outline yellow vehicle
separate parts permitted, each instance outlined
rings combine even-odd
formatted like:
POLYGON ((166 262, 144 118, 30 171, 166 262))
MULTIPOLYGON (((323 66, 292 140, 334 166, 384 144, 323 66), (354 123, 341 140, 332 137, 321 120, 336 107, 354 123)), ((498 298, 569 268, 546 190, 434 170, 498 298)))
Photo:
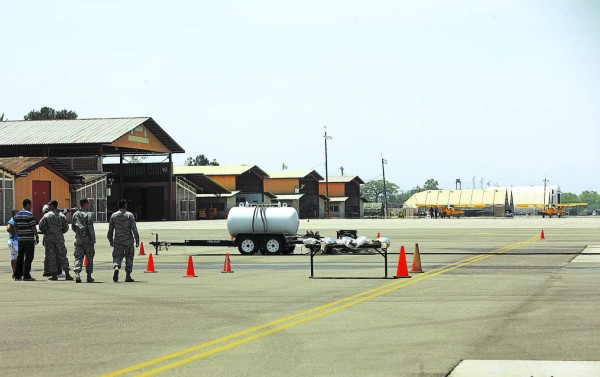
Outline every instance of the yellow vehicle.
POLYGON ((551 204, 547 206, 539 204, 518 204, 516 208, 523 208, 534 207, 541 208, 540 213, 544 219, 548 215, 551 219, 553 216, 557 216, 560 218, 568 213, 564 208, 569 208, 581 206, 587 206, 589 203, 565 203, 563 204, 551 204))
POLYGON ((441 210, 442 216, 443 217, 453 217, 460 218, 460 216, 464 215, 464 210, 457 209, 453 206, 449 205, 441 210))
POLYGON ((465 205, 457 204, 441 205, 437 204, 433 205, 421 204, 417 204, 418 207, 422 207, 427 208, 434 209, 438 212, 440 217, 444 218, 449 217, 447 218, 454 217, 459 218, 465 214, 465 209, 475 209, 479 210, 485 208, 485 205, 465 205))

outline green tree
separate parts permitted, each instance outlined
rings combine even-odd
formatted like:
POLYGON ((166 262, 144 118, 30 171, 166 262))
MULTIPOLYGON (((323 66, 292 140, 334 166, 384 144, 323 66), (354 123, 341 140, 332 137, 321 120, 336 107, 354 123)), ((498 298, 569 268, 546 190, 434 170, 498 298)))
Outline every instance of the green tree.
POLYGON ((2 113, 2 115, 0 117, 0 122, 4 121, 4 113, 2 113))
POLYGON ((568 192, 566 192, 561 194, 561 203, 575 203, 580 202, 580 198, 576 194, 568 192))
POLYGON ((423 190, 436 190, 440 189, 438 187, 439 184, 438 181, 432 178, 430 179, 428 179, 424 184, 423 190))
POLYGON ((405 203, 412 195, 410 191, 405 191, 398 193, 391 196, 388 196, 388 200, 391 205, 401 205, 405 203))
POLYGON ((198 155, 194 158, 190 157, 188 157, 184 164, 187 166, 219 166, 219 163, 214 158, 211 162, 205 155, 201 154, 202 155, 198 155))
POLYGON ((24 120, 44 120, 65 119, 70 120, 77 119, 78 116, 76 112, 69 110, 64 109, 57 111, 52 108, 48 107, 42 107, 39 111, 33 110, 24 116, 24 120))
MULTIPOLYGON (((368 182, 362 186, 362 196, 366 198, 371 202, 383 202, 383 198, 384 190, 383 180, 373 180, 368 182)), ((386 193, 388 198, 388 202, 390 202, 390 199, 394 197, 398 192, 399 186, 392 182, 386 181, 386 193)))
POLYGON ((595 191, 583 191, 579 196, 579 200, 582 202, 587 202, 588 204, 588 208, 600 208, 600 195, 595 191))

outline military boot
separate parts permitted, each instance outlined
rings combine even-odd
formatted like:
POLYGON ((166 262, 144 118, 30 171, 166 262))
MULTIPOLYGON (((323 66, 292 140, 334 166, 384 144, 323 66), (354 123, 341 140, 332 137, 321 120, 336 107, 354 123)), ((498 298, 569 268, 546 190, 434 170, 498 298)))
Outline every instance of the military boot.
POLYGON ((80 274, 79 272, 75 272, 75 281, 76 283, 80 283, 82 282, 81 279, 80 274))
POLYGON ((51 276, 48 280, 55 281, 59 280, 58 279, 58 276, 55 274, 51 276))
POLYGON ((134 282, 134 280, 131 276, 131 273, 127 272, 125 282, 134 282))
POLYGON ((117 266, 114 267, 113 280, 115 283, 118 282, 119 274, 119 267, 117 266))
POLYGON ((93 274, 89 273, 87 275, 87 283, 93 283, 95 281, 92 277, 92 275, 93 274))
POLYGON ((66 281, 70 281, 74 280, 74 279, 67 270, 65 273, 65 279, 66 281))

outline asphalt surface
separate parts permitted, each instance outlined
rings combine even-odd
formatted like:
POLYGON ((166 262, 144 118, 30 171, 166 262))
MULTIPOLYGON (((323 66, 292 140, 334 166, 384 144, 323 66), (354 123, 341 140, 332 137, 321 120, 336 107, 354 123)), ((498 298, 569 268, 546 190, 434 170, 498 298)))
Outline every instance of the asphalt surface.
MULTIPOLYGON (((234 248, 197 248, 171 247, 154 258, 157 274, 145 274, 147 256, 135 256, 134 283, 112 282, 110 249, 104 235, 108 226, 97 223, 96 283, 51 282, 42 278, 43 249, 38 245, 32 273, 37 282, 12 282, 7 247, 0 257, 0 376, 143 375, 284 376, 445 376, 462 360, 513 360, 600 361, 600 263, 570 263, 587 245, 600 245, 600 218, 520 219, 483 219, 302 221, 301 231, 310 229, 334 236, 336 229, 357 229, 361 235, 374 237, 378 232, 393 239, 393 253, 405 244, 410 264, 415 243, 419 243, 425 274, 414 274, 411 279, 309 279, 309 258, 300 247, 290 256, 240 256, 234 248), (193 255, 197 278, 184 278, 188 255, 193 255), (233 274, 221 274, 225 252, 231 253, 233 274), (546 240, 537 239, 544 228, 546 240)), ((228 239, 224 221, 139 223, 146 253, 152 251, 149 243, 158 231, 161 240, 228 239)), ((383 276, 383 259, 378 255, 320 255, 315 258, 316 276, 377 278, 383 276)), ((398 254, 391 254, 388 265, 390 276, 395 273, 398 254)), ((67 244, 72 264, 72 233, 67 234, 67 244)), ((5 233, 0 242, 6 244, 5 233)))

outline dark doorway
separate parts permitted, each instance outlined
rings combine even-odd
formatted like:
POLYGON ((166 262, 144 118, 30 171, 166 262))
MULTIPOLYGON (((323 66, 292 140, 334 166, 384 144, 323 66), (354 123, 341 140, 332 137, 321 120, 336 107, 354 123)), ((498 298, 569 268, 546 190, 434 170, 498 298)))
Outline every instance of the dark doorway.
POLYGON ((37 181, 33 180, 32 183, 32 212, 35 218, 39 221, 43 215, 42 210, 43 206, 47 204, 50 200, 51 196, 51 181, 37 181))
POLYGON ((125 188, 124 193, 125 198, 128 200, 128 210, 133 213, 137 221, 158 221, 165 218, 164 210, 165 206, 164 191, 164 187, 137 187, 133 188, 125 188))

